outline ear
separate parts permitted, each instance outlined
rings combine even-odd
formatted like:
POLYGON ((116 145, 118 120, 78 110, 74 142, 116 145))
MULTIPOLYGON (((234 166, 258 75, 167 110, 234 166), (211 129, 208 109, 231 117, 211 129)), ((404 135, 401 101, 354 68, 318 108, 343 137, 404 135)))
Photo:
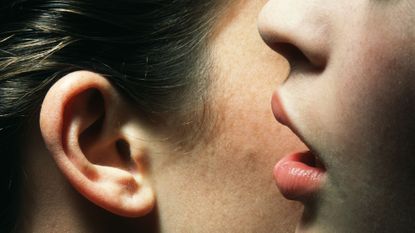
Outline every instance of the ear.
POLYGON ((69 74, 59 80, 50 88, 43 102, 40 114, 40 128, 45 142, 59 169, 73 186, 77 190, 92 202, 116 214, 129 217, 140 217, 151 211, 155 203, 154 192, 148 181, 146 158, 149 140, 145 140, 150 136, 146 130, 146 124, 137 120, 139 115, 132 110, 115 89, 104 77, 92 72, 78 71, 69 74))

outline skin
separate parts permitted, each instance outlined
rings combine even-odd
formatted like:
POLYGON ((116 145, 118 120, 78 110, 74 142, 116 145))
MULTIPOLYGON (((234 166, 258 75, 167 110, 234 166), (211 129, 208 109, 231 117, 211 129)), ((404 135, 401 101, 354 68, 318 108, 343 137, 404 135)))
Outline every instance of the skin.
MULTIPOLYGON (((30 232, 53 232, 57 229, 70 232, 233 232, 277 233, 293 232, 300 215, 300 204, 293 202, 287 202, 275 188, 272 176, 273 165, 287 152, 305 148, 304 144, 287 128, 275 122, 270 105, 273 88, 286 77, 289 67, 285 59, 267 48, 262 42, 256 27, 257 16, 266 1, 254 1, 242 0, 233 2, 219 20, 209 43, 211 51, 211 82, 209 108, 210 121, 203 126, 209 133, 197 139, 191 148, 184 151, 165 137, 170 134, 169 129, 154 130, 139 119, 139 114, 129 113, 133 108, 116 97, 108 83, 96 76, 85 72, 76 73, 52 91, 54 95, 43 104, 41 116, 41 131, 48 147, 48 151, 36 140, 29 140, 27 154, 35 154, 26 161, 26 172, 33 182, 25 186, 31 190, 54 190, 45 192, 35 191, 33 196, 26 198, 25 202, 34 211, 27 211, 22 221, 30 232), (66 138, 59 134, 53 121, 72 122, 71 115, 59 115, 59 107, 66 108, 76 116, 73 124, 66 123, 72 132, 87 130, 93 119, 99 119, 100 112, 108 109, 100 109, 90 112, 88 107, 83 106, 89 95, 78 95, 73 89, 85 88, 82 82, 99 89, 109 103, 115 99, 117 104, 110 104, 107 116, 112 117, 117 124, 104 127, 104 129, 116 129, 103 132, 103 137, 89 139, 87 143, 83 143, 83 138, 71 138, 74 134, 69 134, 69 143, 59 148, 66 138), (131 164, 125 165, 107 148, 119 134, 129 143, 132 155, 147 157, 146 159, 135 158, 138 175, 144 182, 128 190, 138 197, 135 191, 143 187, 151 189, 155 202, 147 196, 141 203, 131 202, 126 209, 117 205, 118 196, 106 197, 113 195, 107 187, 124 188, 125 184, 135 183, 127 169, 131 164), (128 220, 110 214, 86 201, 68 184, 67 180, 84 196, 98 205, 125 215, 140 217, 128 220), (105 174, 106 184, 99 183, 101 173, 105 174), (61 102, 62 98, 72 99, 74 95, 78 100, 61 102), (117 134, 117 127, 125 128, 126 134, 121 131, 117 134), (87 180, 93 171, 97 171, 92 180, 87 180), (80 176, 76 169, 89 172, 80 176), (65 148, 74 153, 69 156, 65 154, 65 148), (112 179, 112 174, 117 174, 116 179, 112 179), (64 95, 67 90, 73 94, 64 95), (82 81, 70 81, 77 78, 82 81), (118 118, 118 112, 124 113, 118 118), (77 143, 83 144, 80 149, 77 143), (67 169, 68 164, 73 167, 67 169), (141 173, 141 169, 148 171, 141 173), (94 168, 89 170, 84 167, 94 168)), ((42 137, 35 133, 34 138, 42 137)))
POLYGON ((287 129, 281 125, 275 123, 270 106, 270 100, 274 87, 286 76, 288 69, 286 61, 263 45, 256 27, 257 14, 266 1, 235 1, 230 8, 219 21, 215 35, 211 42, 213 60, 211 112, 215 115, 215 127, 206 143, 200 144, 187 155, 178 154, 165 157, 169 161, 155 162, 154 169, 160 216, 165 232, 293 232, 298 216, 299 206, 292 202, 286 202, 274 187, 272 176, 272 168, 282 155, 292 149, 304 148, 303 144, 287 129), (181 215, 176 214, 179 208, 181 215), (171 204, 173 199, 175 204, 171 204))
POLYGON ((412 232, 414 228, 415 204, 413 197, 415 193, 414 175, 415 131, 414 111, 415 97, 414 92, 415 58, 415 0, 385 1, 356 0, 348 1, 330 1, 320 0, 306 1, 270 0, 260 13, 259 30, 264 41, 275 51, 284 51, 286 57, 292 65, 291 73, 277 91, 292 125, 291 127, 321 159, 327 169, 327 179, 318 195, 305 203, 305 210, 302 219, 298 225, 297 232, 317 233, 336 232, 412 232), (293 45, 308 57, 308 61, 303 61, 297 56, 292 56, 292 50, 287 52, 288 44, 293 45))

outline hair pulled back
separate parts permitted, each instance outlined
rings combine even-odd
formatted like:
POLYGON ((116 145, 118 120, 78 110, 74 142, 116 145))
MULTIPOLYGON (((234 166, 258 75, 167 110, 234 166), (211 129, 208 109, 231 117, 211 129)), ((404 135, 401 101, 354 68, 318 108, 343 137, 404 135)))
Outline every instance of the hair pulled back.
POLYGON ((12 232, 15 227, 19 209, 18 205, 21 185, 20 146, 24 126, 35 120, 46 91, 61 77, 75 70, 88 70, 102 74, 112 82, 128 100, 132 101, 143 114, 149 117, 182 112, 197 100, 188 96, 202 96, 207 84, 201 71, 206 63, 205 48, 212 22, 215 1, 201 0, 27 0, 1 1, 0 12, 0 178, 1 193, 3 197, 0 201, 0 232, 12 232))

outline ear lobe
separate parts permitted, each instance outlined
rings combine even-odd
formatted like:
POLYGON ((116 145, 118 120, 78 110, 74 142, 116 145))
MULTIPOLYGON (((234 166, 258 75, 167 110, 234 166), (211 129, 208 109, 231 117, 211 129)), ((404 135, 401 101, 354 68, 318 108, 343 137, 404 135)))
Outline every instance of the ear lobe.
POLYGON ((151 211, 155 203, 153 190, 149 184, 145 160, 147 148, 146 140, 136 140, 136 138, 147 138, 148 136, 145 130, 145 124, 136 120, 136 116, 114 88, 105 78, 95 73, 84 71, 78 71, 67 75, 56 82, 48 92, 43 102, 40 117, 40 128, 46 145, 60 170, 72 185, 89 200, 102 207, 116 214, 131 217, 140 217, 151 211))

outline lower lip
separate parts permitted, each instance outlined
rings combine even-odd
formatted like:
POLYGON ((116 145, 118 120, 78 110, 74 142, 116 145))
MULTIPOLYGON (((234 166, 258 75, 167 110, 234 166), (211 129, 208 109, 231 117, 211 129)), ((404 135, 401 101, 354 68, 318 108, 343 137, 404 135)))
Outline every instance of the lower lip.
POLYGON ((313 166, 317 163, 315 156, 309 151, 305 152, 295 153, 286 156, 277 163, 274 168, 274 176, 276 184, 283 196, 290 200, 305 201, 315 195, 320 189, 325 179, 325 172, 324 168, 317 167, 313 166))

